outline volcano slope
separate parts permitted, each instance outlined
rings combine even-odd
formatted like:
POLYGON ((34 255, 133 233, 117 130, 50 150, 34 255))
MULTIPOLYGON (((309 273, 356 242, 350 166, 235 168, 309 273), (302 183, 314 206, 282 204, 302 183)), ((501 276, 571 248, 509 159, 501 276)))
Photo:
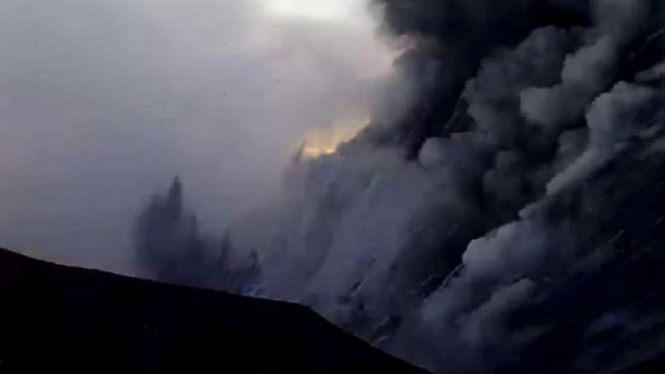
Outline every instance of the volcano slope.
POLYGON ((167 285, 95 271, 57 265, 32 259, 0 249, 0 373, 22 373, 47 371, 98 373, 180 373, 184 372, 283 373, 350 373, 354 372, 415 373, 423 372, 375 349, 338 329, 305 307, 286 303, 255 299, 199 289, 167 285))

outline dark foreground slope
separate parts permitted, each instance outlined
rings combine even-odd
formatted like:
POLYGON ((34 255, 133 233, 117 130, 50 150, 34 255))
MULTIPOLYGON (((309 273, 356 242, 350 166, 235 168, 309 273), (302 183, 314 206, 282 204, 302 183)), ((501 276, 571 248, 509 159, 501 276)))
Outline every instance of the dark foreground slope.
POLYGON ((55 265, 0 250, 0 373, 21 373, 46 372, 126 373, 130 372, 153 373, 173 372, 184 373, 417 373, 421 371, 393 358, 346 334, 306 308, 292 304, 247 298, 204 290, 165 285, 94 271, 55 265))

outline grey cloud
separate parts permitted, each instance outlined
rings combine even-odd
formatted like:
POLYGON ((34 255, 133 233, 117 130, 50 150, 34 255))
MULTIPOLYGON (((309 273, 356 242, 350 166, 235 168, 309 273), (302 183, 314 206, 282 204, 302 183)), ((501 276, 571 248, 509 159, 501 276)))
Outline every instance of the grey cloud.
POLYGON ((587 148, 584 153, 548 183, 547 188, 549 193, 554 193, 568 185, 583 179, 606 162, 620 150, 626 140, 653 124, 643 120, 645 110, 652 113, 657 97, 656 92, 649 88, 632 85, 620 81, 607 93, 602 94, 594 101, 586 115, 586 120, 589 131, 589 140, 587 148))
POLYGON ((566 57, 561 74, 561 83, 550 88, 530 88, 521 92, 521 108, 526 118, 533 122, 548 126, 557 127, 565 126, 575 122, 583 113, 585 108, 597 94, 601 92, 611 83, 616 62, 616 47, 612 38, 605 37, 590 46, 582 48, 575 53, 566 57))

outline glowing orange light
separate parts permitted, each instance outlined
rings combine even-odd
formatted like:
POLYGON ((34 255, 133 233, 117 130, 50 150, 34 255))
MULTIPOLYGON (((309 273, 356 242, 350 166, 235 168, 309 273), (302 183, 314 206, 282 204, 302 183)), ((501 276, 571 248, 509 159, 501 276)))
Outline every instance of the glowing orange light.
POLYGON ((302 149, 302 155, 306 158, 316 158, 321 157, 325 155, 332 155, 336 153, 338 151, 334 148, 322 148, 311 146, 307 146, 302 149))
POLYGON ((333 155, 338 152, 338 147, 343 143, 352 139, 369 121, 365 118, 359 118, 348 120, 339 120, 326 127, 319 127, 311 130, 305 135, 300 152, 301 156, 305 158, 316 158, 333 155))

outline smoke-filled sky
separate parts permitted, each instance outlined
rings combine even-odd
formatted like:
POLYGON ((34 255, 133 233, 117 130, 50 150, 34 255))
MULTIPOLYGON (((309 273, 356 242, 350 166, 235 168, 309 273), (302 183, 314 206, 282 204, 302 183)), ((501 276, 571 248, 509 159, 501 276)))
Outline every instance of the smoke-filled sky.
POLYGON ((175 174, 182 176, 187 206, 203 219, 205 233, 225 239, 209 242, 192 235, 191 215, 182 213, 178 183, 145 211, 138 249, 156 262, 143 268, 171 271, 170 259, 196 258, 176 270, 206 278, 198 261, 214 246, 214 262, 240 278, 241 292, 305 303, 339 325, 393 353, 443 373, 611 373, 665 350, 665 294, 662 265, 665 157, 665 75, 665 5, 659 0, 370 0, 383 14, 370 15, 366 0, 84 0, 4 0, 0 2, 0 245, 58 261, 133 273, 129 231, 153 192, 164 192, 175 174), (304 154, 325 153, 369 122, 360 135, 333 154, 285 166, 304 139, 304 154), (388 48, 375 33, 378 25, 403 45, 400 52, 388 48), (170 207, 177 213, 165 220, 153 219, 170 207))
POLYGON ((5 0, 0 3, 0 245, 61 262, 130 272, 129 233, 134 216, 152 193, 165 188, 176 173, 185 181, 189 202, 207 226, 223 226, 225 221, 261 199, 301 140, 313 134, 317 142, 337 126, 352 130, 362 125, 377 94, 381 79, 389 72, 394 53, 376 37, 375 22, 363 0, 115 0, 5 0))

